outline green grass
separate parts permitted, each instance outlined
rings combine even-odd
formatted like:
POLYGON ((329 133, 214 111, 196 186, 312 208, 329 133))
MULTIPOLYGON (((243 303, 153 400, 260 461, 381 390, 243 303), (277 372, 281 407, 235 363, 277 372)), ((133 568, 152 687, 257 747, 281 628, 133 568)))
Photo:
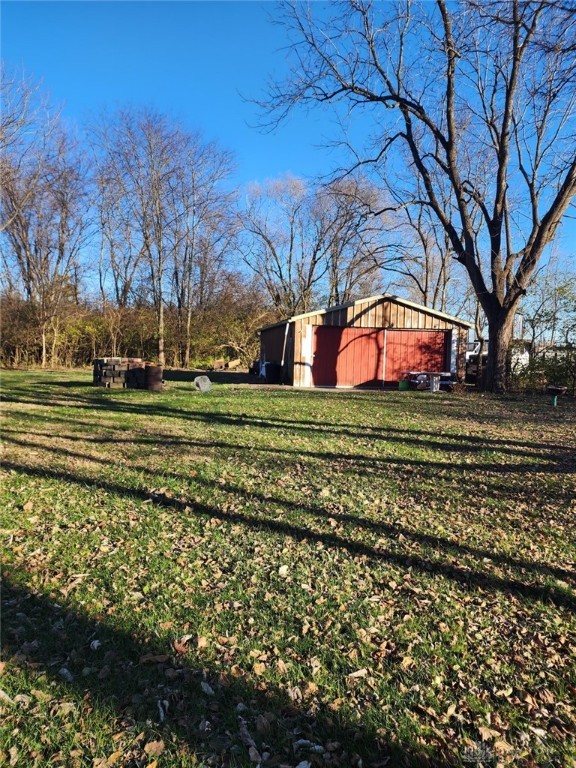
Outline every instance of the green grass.
POLYGON ((406 392, 328 392, 217 385, 203 396, 181 380, 162 393, 95 389, 86 373, 4 372, 2 491, 3 583, 1 705, 3 709, 0 761, 13 766, 255 766, 324 766, 461 766, 484 763, 532 767, 574 765, 576 722, 575 466, 576 402, 563 397, 555 410, 546 398, 522 399, 406 392))

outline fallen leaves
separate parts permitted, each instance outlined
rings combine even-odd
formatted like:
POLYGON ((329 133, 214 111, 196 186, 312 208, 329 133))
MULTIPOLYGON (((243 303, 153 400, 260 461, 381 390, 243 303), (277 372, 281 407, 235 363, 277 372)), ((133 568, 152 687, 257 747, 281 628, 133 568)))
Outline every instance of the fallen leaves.
POLYGON ((110 767, 118 764, 121 759, 124 753, 120 750, 114 752, 106 758, 105 765, 108 767, 110 767))
POLYGON ((3 618, 10 655, 1 685, 9 699, 10 729, 20 728, 19 765, 34 765, 32 740, 40 743, 49 722, 78 732, 78 754, 62 755, 62 763, 85 760, 88 731, 95 726, 99 743, 111 746, 101 766, 244 762, 340 768, 363 764, 386 764, 390 744, 415 764, 456 762, 466 744, 478 742, 506 759, 525 752, 526 767, 545 761, 560 765, 575 731, 573 664, 576 636, 572 606, 574 510, 566 502, 573 487, 565 446, 572 423, 522 411, 523 404, 427 400, 407 408, 405 399, 299 393, 297 407, 290 392, 275 396, 221 390, 204 412, 191 409, 184 389, 156 410, 138 396, 114 409, 83 405, 79 422, 44 405, 42 415, 66 421, 10 421, 8 428, 32 444, 37 455, 8 444, 9 461, 24 468, 5 474, 4 509, 8 567, 19 573, 25 598, 3 618), (144 748, 161 740, 165 748, 157 757, 144 748), (31 606, 43 599, 49 603, 39 612, 31 606), (210 461, 193 458, 208 452, 210 461))
POLYGON ((45 702, 50 701, 54 698, 51 695, 41 690, 36 689, 32 689, 31 694, 37 699, 45 702))
POLYGON ((6 704, 11 705, 15 702, 14 701, 6 692, 1 689, 0 690, 0 702, 4 702, 6 704))

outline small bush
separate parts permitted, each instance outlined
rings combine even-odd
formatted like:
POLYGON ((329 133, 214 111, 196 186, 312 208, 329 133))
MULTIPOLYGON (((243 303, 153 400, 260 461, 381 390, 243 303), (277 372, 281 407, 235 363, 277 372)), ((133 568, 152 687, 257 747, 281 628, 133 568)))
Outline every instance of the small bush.
POLYGON ((565 348, 540 356, 533 360, 524 368, 512 374, 511 383, 513 389, 528 392, 543 392, 548 385, 561 386, 567 386, 570 394, 576 395, 576 348, 565 348))

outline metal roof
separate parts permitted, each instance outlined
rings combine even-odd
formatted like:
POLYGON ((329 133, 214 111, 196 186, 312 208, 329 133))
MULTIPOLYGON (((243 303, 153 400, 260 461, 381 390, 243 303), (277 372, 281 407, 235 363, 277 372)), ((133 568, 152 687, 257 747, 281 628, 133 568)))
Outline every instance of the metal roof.
POLYGON ((284 325, 310 316, 320 315, 350 307, 360 303, 369 302, 374 302, 388 299, 410 308, 425 312, 436 317, 470 328, 474 328, 474 324, 472 323, 413 302, 391 294, 380 294, 371 297, 363 298, 353 301, 319 310, 309 312, 296 315, 274 323, 266 325, 259 329, 261 331, 284 325))

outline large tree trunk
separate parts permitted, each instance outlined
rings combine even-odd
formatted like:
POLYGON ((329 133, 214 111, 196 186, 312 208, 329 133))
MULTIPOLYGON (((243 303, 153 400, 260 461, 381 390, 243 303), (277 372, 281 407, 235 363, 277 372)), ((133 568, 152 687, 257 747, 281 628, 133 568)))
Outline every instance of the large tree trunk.
POLYGON ((512 340, 514 318, 515 314, 514 309, 502 309, 488 318, 489 333, 488 338, 489 343, 486 367, 483 378, 483 388, 495 393, 505 393, 507 386, 508 359, 510 344, 512 340))

